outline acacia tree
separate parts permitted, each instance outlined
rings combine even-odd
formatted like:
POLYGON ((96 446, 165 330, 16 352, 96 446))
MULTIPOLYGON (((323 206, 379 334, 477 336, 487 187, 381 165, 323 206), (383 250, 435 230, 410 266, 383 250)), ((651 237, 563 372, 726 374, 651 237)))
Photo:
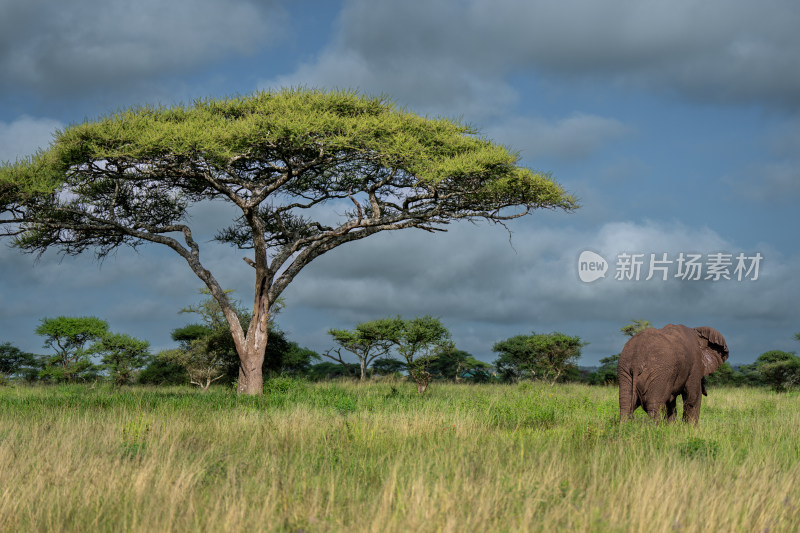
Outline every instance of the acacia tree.
POLYGON ((472 371, 481 371, 485 372, 492 366, 487 363, 477 360, 469 353, 465 351, 457 349, 452 344, 448 344, 436 353, 436 357, 430 366, 431 373, 456 382, 461 382, 465 373, 472 371))
POLYGON ((109 376, 113 384, 118 387, 132 382, 136 371, 146 366, 152 357, 149 351, 149 342, 124 334, 108 333, 92 346, 92 351, 102 355, 101 363, 109 372, 109 376))
POLYGON ((754 364, 761 375, 762 381, 765 384, 771 385, 776 392, 781 392, 786 391, 800 384, 800 358, 792 352, 787 352, 779 350, 771 350, 760 355, 756 360, 754 364))
POLYGON ((648 329, 652 327, 650 321, 641 319, 633 319, 631 323, 624 326, 619 330, 626 336, 632 337, 642 331, 648 329))
POLYGON ((135 247, 147 242, 168 246, 182 257, 223 309, 240 361, 238 392, 253 394, 262 393, 262 363, 267 344, 270 309, 287 286, 309 262, 337 246, 384 231, 414 228, 440 232, 450 221, 482 219, 499 222, 523 216, 538 208, 575 209, 576 201, 548 176, 519 166, 519 156, 479 136, 473 128, 447 119, 422 117, 400 109, 383 98, 373 98, 350 92, 286 90, 218 100, 210 99, 183 106, 133 108, 60 130, 49 148, 25 160, 0 166, 0 224, 21 250, 42 253, 51 247, 70 255, 92 249, 101 259, 123 244, 135 247), (200 248, 188 220, 191 205, 208 200, 224 200, 237 208, 239 217, 218 232, 216 239, 250 251, 244 261, 254 269, 254 305, 245 331, 225 291, 204 264, 200 248))
POLYGON ((343 349, 355 355, 359 361, 360 373, 360 378, 362 382, 366 379, 367 369, 375 359, 387 356, 394 344, 392 340, 398 337, 402 322, 393 318, 384 318, 357 324, 354 330, 330 329, 328 332, 340 347, 328 351, 323 355, 342 364, 346 370, 349 366, 343 359, 341 351, 343 349))
POLYGON ((399 317, 393 319, 396 323, 395 332, 392 339, 398 352, 405 361, 409 375, 416 384, 417 391, 421 394, 425 392, 433 376, 429 371, 439 352, 453 349, 450 337, 450 333, 438 318, 427 315, 408 320, 404 320, 399 317))
POLYGON ((7 378, 19 374, 31 373, 37 365, 36 355, 21 350, 7 342, 0 345, 0 384, 7 378))
POLYGON ((581 348, 585 345, 578 336, 573 337, 557 332, 546 334, 518 335, 497 343, 493 347, 493 351, 499 352, 500 356, 495 362, 495 366, 500 374, 513 381, 525 376, 549 379, 552 386, 569 366, 574 364, 580 356, 581 348))
POLYGON ((71 317, 61 316, 53 319, 44 318, 36 330, 37 334, 45 337, 44 347, 52 349, 55 353, 47 359, 44 367, 41 372, 42 377, 54 379, 58 381, 72 381, 94 377, 98 368, 91 362, 91 357, 95 352, 93 343, 100 340, 108 334, 108 324, 99 318, 91 317, 71 317))

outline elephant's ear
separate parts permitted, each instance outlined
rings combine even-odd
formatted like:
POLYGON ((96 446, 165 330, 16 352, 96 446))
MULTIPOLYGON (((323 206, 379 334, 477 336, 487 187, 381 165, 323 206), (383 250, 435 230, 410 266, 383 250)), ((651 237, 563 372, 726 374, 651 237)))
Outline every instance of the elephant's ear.
POLYGON ((729 351, 724 338, 718 331, 713 328, 707 327, 697 327, 695 330, 703 341, 701 344, 701 357, 704 370, 704 375, 708 375, 717 370, 728 357, 729 351))

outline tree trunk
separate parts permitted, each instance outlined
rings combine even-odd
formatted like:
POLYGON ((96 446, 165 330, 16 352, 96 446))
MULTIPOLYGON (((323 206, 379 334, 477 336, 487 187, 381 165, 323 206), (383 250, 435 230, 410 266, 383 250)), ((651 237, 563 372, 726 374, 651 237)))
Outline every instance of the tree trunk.
POLYGON ((366 377, 366 364, 365 360, 361 360, 360 362, 361 372, 360 380, 361 382, 365 381, 366 377))
POLYGON ((261 350, 258 354, 254 346, 250 346, 248 342, 249 353, 244 354, 240 354, 239 374, 237 391, 239 394, 256 395, 261 395, 263 392, 263 377, 262 370, 265 350, 261 350))
POLYGON ((242 347, 237 346, 237 350, 240 360, 237 392, 240 394, 263 395, 263 365, 268 338, 268 321, 270 306, 267 290, 267 276, 259 272, 257 276, 257 280, 253 315, 242 347))

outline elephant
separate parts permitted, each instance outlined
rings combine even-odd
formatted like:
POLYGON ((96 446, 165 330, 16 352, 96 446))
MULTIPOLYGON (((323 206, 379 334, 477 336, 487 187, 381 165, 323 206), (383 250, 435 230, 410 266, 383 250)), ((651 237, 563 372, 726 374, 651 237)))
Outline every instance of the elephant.
POLYGON ((663 413, 667 421, 675 421, 677 396, 681 396, 683 400, 683 420, 694 424, 698 423, 702 396, 707 394, 705 387, 705 377, 717 370, 728 358, 729 352, 725 339, 716 329, 709 327, 690 328, 683 325, 670 324, 661 329, 648 328, 635 335, 626 343, 619 357, 618 369, 620 420, 630 419, 639 405, 657 422, 663 413))

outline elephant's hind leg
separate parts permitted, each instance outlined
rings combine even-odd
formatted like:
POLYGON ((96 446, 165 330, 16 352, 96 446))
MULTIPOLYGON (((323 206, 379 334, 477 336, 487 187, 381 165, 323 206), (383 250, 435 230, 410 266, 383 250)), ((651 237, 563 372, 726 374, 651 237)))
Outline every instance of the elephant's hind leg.
POLYGON ((666 420, 669 422, 674 422, 676 417, 677 407, 677 398, 673 397, 670 401, 667 402, 666 407, 666 420))
POLYGON ((623 421, 632 418, 634 410, 639 406, 638 396, 635 393, 632 374, 628 372, 619 372, 618 376, 619 384, 619 394, 620 420, 623 421))

